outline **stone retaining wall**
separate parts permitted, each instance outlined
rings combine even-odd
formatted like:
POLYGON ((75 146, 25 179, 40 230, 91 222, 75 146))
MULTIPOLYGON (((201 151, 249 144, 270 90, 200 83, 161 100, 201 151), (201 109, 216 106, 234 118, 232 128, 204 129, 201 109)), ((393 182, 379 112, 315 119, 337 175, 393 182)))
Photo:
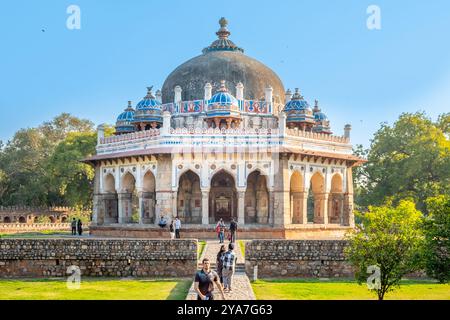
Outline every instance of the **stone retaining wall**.
POLYGON ((246 271, 249 276, 253 275, 255 266, 258 265, 258 278, 323 277, 353 277, 353 269, 349 263, 345 260, 344 251, 348 242, 341 240, 254 240, 246 244, 246 271))
POLYGON ((63 277, 67 276, 66 272, 68 267, 74 265, 81 269, 81 276, 105 276, 114 277, 137 276, 192 277, 197 267, 197 240, 148 240, 126 239, 0 239, 0 278, 17 277, 63 277))

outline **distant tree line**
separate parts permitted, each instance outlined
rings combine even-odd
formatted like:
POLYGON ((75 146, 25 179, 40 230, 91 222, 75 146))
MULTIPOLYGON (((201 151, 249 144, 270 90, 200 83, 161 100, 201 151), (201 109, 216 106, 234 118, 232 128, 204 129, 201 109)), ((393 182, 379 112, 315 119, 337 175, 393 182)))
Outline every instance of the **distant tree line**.
MULTIPOLYGON (((62 113, 51 121, 45 122, 37 127, 21 129, 15 133, 11 140, 4 143, 0 140, 0 205, 7 206, 11 205, 40 206, 52 206, 91 207, 94 172, 92 167, 79 161, 95 152, 97 136, 92 121, 77 118, 66 113, 62 113)), ((108 128, 107 132, 111 134, 112 128, 108 128)))

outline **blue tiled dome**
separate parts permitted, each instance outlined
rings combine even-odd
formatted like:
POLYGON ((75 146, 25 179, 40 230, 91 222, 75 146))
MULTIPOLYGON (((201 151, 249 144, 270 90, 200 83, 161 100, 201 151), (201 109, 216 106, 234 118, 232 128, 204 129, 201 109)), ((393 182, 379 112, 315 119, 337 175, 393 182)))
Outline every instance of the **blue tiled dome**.
POLYGON ((308 102, 305 100, 303 98, 300 94, 298 89, 296 89, 296 91, 293 96, 291 100, 286 104, 284 110, 285 112, 294 111, 308 111, 312 112, 312 110, 308 102))
POLYGON ((161 102, 156 99, 153 95, 151 91, 153 87, 148 87, 147 95, 137 104, 133 122, 135 123, 142 122, 157 122, 162 123, 162 107, 161 102))
POLYGON ((228 92, 218 92, 209 100, 208 105, 213 105, 230 106, 235 105, 233 106, 238 106, 238 100, 228 92))
POLYGON ((116 133, 121 134, 121 133, 125 133, 134 132, 135 131, 133 123, 135 111, 132 107, 131 105, 131 101, 128 101, 128 107, 118 116, 115 128, 116 128, 116 133))

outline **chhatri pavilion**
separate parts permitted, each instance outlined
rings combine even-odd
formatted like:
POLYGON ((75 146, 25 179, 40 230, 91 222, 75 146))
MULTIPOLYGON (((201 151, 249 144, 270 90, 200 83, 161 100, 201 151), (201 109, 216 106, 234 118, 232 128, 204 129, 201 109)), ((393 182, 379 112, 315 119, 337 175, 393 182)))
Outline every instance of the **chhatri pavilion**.
POLYGON ((160 91, 148 86, 146 95, 134 107, 130 100, 123 112, 117 117, 115 136, 105 137, 104 126, 98 126, 98 142, 95 155, 84 160, 95 167, 94 211, 91 234, 98 235, 141 237, 169 236, 157 224, 162 215, 169 221, 178 216, 182 223, 182 237, 215 237, 214 226, 221 217, 227 224, 232 218, 238 221, 239 238, 318 239, 339 238, 354 225, 352 168, 365 161, 353 155, 350 140, 350 125, 346 125, 342 136, 333 135, 329 120, 317 100, 312 104, 305 100, 299 89, 286 90, 276 73, 260 62, 244 54, 244 50, 231 42, 226 20, 222 17, 216 40, 197 56, 180 65, 168 76, 160 91))

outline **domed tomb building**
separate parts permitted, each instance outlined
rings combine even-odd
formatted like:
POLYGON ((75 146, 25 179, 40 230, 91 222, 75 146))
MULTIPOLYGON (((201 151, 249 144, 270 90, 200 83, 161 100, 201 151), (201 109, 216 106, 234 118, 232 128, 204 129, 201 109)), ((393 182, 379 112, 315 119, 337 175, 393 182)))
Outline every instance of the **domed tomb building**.
POLYGON ((365 160, 352 155, 350 140, 350 125, 346 125, 343 136, 332 135, 330 122, 316 100, 313 107, 304 98, 298 89, 285 91, 283 84, 275 72, 260 62, 245 55, 244 50, 231 41, 226 19, 221 18, 216 40, 199 55, 182 64, 169 74, 162 87, 153 94, 153 88, 148 86, 146 95, 133 107, 131 101, 117 119, 115 136, 105 137, 102 124, 98 129, 98 142, 95 155, 84 161, 95 166, 94 211, 91 233, 97 235, 150 237, 162 235, 158 222, 163 216, 168 222, 178 216, 183 224, 183 237, 215 238, 214 226, 221 217, 228 224, 232 218, 238 221, 240 238, 321 239, 342 237, 346 230, 354 226, 352 168, 365 160))

